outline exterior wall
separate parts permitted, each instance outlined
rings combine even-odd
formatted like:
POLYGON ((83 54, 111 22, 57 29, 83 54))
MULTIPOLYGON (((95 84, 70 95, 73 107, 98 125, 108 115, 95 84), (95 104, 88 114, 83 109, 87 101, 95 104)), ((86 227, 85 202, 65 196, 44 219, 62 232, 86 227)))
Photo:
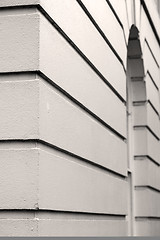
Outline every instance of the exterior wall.
POLYGON ((159 180, 160 176, 159 169, 160 160, 159 155, 159 84, 160 45, 159 38, 159 17, 154 4, 149 1, 112 0, 108 1, 102 0, 59 0, 55 1, 47 0, 0 0, 0 51, 1 55, 0 64, 0 166, 0 236, 116 236, 139 235, 160 235, 157 225, 160 217, 159 203, 160 191, 159 180), (127 110, 129 96, 126 90, 126 81, 130 83, 133 96, 130 103, 134 102, 134 111, 130 114, 131 124, 128 117, 127 110), (128 42, 135 39, 138 45, 136 57, 129 51, 128 42), (128 72, 127 59, 132 56, 131 72, 133 76, 128 72), (134 24, 136 30, 131 31, 134 24), (135 102, 142 103, 135 106, 135 102), (149 17, 153 13, 153 19, 149 17))
POLYGON ((135 184, 136 186, 136 212, 135 210, 136 221, 135 234, 144 236, 145 235, 159 236, 160 234, 159 229, 156 227, 159 223, 160 217, 159 210, 160 212, 159 201, 160 194, 159 181, 160 170, 159 167, 160 162, 159 133, 160 126, 159 117, 160 110, 159 101, 159 95, 160 73, 159 67, 160 63, 160 40, 160 33, 158 25, 159 23, 159 19, 158 12, 155 5, 149 1, 145 1, 145 5, 143 2, 143 7, 141 7, 141 21, 139 25, 140 32, 141 36, 141 43, 143 55, 144 63, 145 76, 146 92, 146 113, 147 113, 145 122, 139 121, 139 126, 141 126, 139 129, 141 136, 141 142, 146 141, 146 150, 142 152, 142 157, 136 156, 135 166, 136 180, 135 184), (153 17, 152 18, 152 25, 149 16, 153 17))

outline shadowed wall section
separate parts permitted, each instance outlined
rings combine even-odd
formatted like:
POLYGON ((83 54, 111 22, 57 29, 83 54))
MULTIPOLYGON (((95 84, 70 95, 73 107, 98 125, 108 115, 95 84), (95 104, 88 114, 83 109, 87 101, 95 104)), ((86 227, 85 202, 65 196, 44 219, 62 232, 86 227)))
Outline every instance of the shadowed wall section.
POLYGON ((160 173, 159 166, 160 162, 159 137, 160 126, 159 121, 159 89, 151 75, 149 69, 156 68, 153 58, 153 54, 146 41, 145 42, 143 53, 143 59, 142 57, 142 51, 140 42, 138 29, 133 25, 130 32, 128 48, 128 79, 127 84, 128 88, 128 133, 129 165, 129 169, 131 170, 132 194, 132 210, 131 210, 133 225, 133 234, 137 236, 142 235, 154 235, 158 236, 160 233, 158 228, 156 227, 159 221, 159 185, 160 173), (152 60, 152 66, 148 65, 152 60), (154 233, 152 232, 154 227, 154 233), (145 61, 143 62, 144 57, 145 61))
MULTIPOLYGON (((127 110, 128 132, 128 165, 130 181, 129 192, 130 196, 129 201, 130 202, 129 207, 129 216, 130 222, 129 226, 130 234, 134 236, 135 230, 135 220, 136 202, 135 183, 137 175, 135 168, 135 158, 138 159, 137 152, 138 147, 143 153, 143 148, 147 147, 146 143, 140 140, 142 136, 140 132, 143 119, 146 119, 147 115, 146 104, 146 85, 144 79, 144 67, 143 63, 141 45, 140 46, 139 32, 136 26, 132 25, 129 36, 128 46, 127 65, 127 110)), ((144 154, 140 154, 139 158, 140 156, 144 154)), ((144 173, 139 173, 142 174, 144 173)))

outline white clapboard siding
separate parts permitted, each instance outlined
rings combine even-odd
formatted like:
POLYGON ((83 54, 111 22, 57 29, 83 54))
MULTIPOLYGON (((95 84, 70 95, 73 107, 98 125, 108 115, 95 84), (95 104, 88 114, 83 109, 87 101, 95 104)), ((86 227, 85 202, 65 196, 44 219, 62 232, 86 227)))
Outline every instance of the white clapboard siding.
MULTIPOLYGON (((38 70, 38 53, 39 31, 39 16, 36 12, 36 10, 34 14, 33 9, 28 9, 27 13, 22 11, 23 15, 19 10, 19 14, 13 15, 9 15, 8 11, 0 17, 0 33, 1 31, 0 38, 0 52, 1 56, 0 61, 0 72, 8 72, 25 71, 38 70)), ((16 9, 16 13, 18 13, 17 11, 16 9)))
POLYGON ((0 173, 0 183, 1 181, 0 188, 0 210, 7 209, 35 209, 37 205, 38 201, 38 150, 34 149, 21 149, 20 145, 18 149, 14 149, 10 143, 10 149, 0 149, 0 166, 1 164, 0 173))
POLYGON ((156 63, 155 59, 154 59, 152 54, 147 44, 145 44, 143 55, 144 59, 144 63, 145 69, 147 72, 148 70, 151 75, 153 79, 153 80, 159 89, 160 85, 159 79, 160 77, 159 72, 159 68, 156 63))
POLYGON ((126 46, 123 32, 121 27, 113 12, 107 3, 106 0, 92 1, 94 0, 82 0, 83 3, 90 13, 96 22, 104 33, 107 38, 123 61, 124 65, 126 64, 126 60, 127 50, 126 46), (114 28, 114 32, 113 30, 114 28), (117 40, 118 38, 118 42, 117 40))
MULTIPOLYGON (((55 1, 45 0, 40 2, 42 6, 53 19, 63 30, 87 57, 96 67, 104 76, 109 82, 119 93, 125 99, 126 92, 125 89, 125 80, 126 76, 122 65, 118 59, 110 48, 106 43, 85 13, 76 1, 72 0, 65 1, 63 0, 55 1), (113 71, 113 66, 116 66, 116 71, 113 71)), ((50 36, 47 42, 45 42, 41 48, 42 53, 43 57, 42 61, 45 61, 43 51, 46 52, 46 56, 48 57, 47 48, 51 56, 52 47, 47 47, 56 44, 47 44, 53 41, 55 29, 49 25, 44 17, 41 18, 41 37, 47 40, 47 36, 50 36)), ((49 72, 49 64, 47 64, 48 70, 49 72)))
POLYGON ((40 173, 39 186, 40 184, 39 193, 39 205, 40 209, 59 210, 66 211, 98 213, 115 214, 119 214, 126 215, 127 211, 127 185, 125 180, 118 179, 116 177, 103 172, 100 170, 94 170, 90 167, 83 166, 83 163, 78 163, 71 161, 64 157, 59 157, 57 153, 49 153, 40 149, 39 175, 40 173), (118 196, 119 200, 117 203, 117 197, 118 196))
POLYGON ((160 124, 159 117, 155 111, 154 110, 148 102, 144 107, 144 105, 134 106, 134 126, 148 126, 159 139, 160 136, 160 124))
POLYGON ((74 236, 84 237, 88 236, 89 237, 93 236, 93 237, 97 236, 101 237, 112 236, 127 236, 127 225, 126 221, 120 220, 76 220, 63 220, 43 219, 39 221, 39 236, 65 236, 63 237, 72 236, 76 237, 74 236), (62 230, 63 227, 63 232, 62 230))
POLYGON ((51 86, 47 83, 43 81, 44 82, 40 82, 40 138, 43 140, 59 147, 75 154, 89 160, 111 169, 125 175, 126 173, 126 167, 127 163, 126 158, 126 144, 125 142, 99 123, 73 103, 68 101, 65 97, 63 97, 51 86))
POLYGON ((147 130, 144 128, 139 128, 135 130, 134 133, 134 145, 135 147, 134 152, 135 156, 147 155, 148 151, 147 146, 147 130))
POLYGON ((144 187, 146 188, 140 188, 135 191, 136 205, 136 210, 135 214, 136 216, 149 217, 160 217, 160 203, 159 205, 160 199, 160 192, 155 192, 157 191, 144 187))
POLYGON ((1 165, 0 174, 1 187, 0 185, 1 202, 0 209, 37 209, 37 207, 40 209, 81 212, 115 214, 126 215, 127 211, 127 185, 126 181, 108 173, 103 170, 86 165, 82 162, 80 162, 75 158, 67 157, 67 155, 62 157, 56 150, 44 150, 42 145, 37 148, 27 148, 20 146, 23 148, 16 148, 10 143, 10 149, 0 149, 0 161, 1 165), (120 198, 117 204, 117 196, 120 198))
MULTIPOLYGON (((16 0, 1 0, 0 3, 0 7, 15 6, 36 5, 40 4, 47 12, 48 13, 52 15, 51 13, 53 13, 55 14, 56 9, 52 8, 52 6, 54 3, 52 0, 52 5, 50 5, 50 1, 42 0, 20 0, 22 1, 16 0)), ((121 2, 119 6, 117 3, 117 1, 113 0, 111 2, 111 3, 116 11, 118 16, 122 22, 122 25, 123 23, 126 34, 126 41, 128 40, 129 30, 127 15, 126 7, 125 5, 125 1, 121 2)), ((62 2, 58 1, 58 5, 57 3, 56 6, 58 9, 60 3, 62 8, 60 10, 61 13, 63 7, 62 4, 63 3, 63 6, 65 2, 65 7, 67 2, 67 4, 70 4, 69 1, 63 2, 62 2)), ((72 17, 71 14, 67 20, 68 23, 70 17, 72 17)), ((72 1, 72 6, 73 4, 78 4, 73 2, 72 1)), ((107 9, 108 5, 106 2, 106 7, 107 9)), ((72 26, 73 27, 74 27, 73 23, 72 26)), ((71 10, 70 8, 69 11, 71 10)), ((55 15, 54 17, 56 17, 55 15)))
POLYGON ((20 77, 17 77, 18 81, 10 76, 11 77, 2 77, 2 81, 0 81, 0 116, 1 114, 0 121, 0 140, 9 139, 17 139, 38 138, 38 120, 39 122, 38 116, 39 108, 38 85, 38 81, 34 80, 28 80, 30 81, 24 80, 20 80, 20 77), (6 81, 11 79, 14 81, 6 81))
POLYGON ((136 175, 135 181, 135 185, 138 186, 150 186, 159 190, 160 190, 160 170, 159 166, 147 158, 143 158, 145 159, 135 160, 135 177, 136 175), (145 172, 144 170, 145 168, 145 172))
POLYGON ((133 108, 133 125, 136 126, 146 126, 147 124, 147 107, 146 105, 148 104, 143 104, 145 105, 141 105, 135 106, 133 108))
MULTIPOLYGON (((52 9, 52 5, 48 5, 50 4, 50 1, 42 0, 20 0, 22 1, 16 0, 1 0, 0 3, 0 7, 12 6, 33 5, 41 4, 49 14, 54 11, 56 10, 52 9)), ((118 5, 116 0, 112 0, 110 1, 120 19, 121 20, 127 34, 126 35, 126 40, 128 40, 129 29, 128 24, 127 13, 125 4, 125 0, 124 0, 118 5)), ((67 2, 70 2, 68 1, 64 2, 63 0, 63 4, 67 2)), ((60 1, 59 0, 57 4, 59 4, 60 1)), ((52 3, 53 4, 54 4, 53 0, 52 3)), ((106 5, 108 5, 107 2, 106 5)), ((61 8, 60 12, 62 10, 61 8)), ((69 21, 69 19, 66 20, 69 21)), ((56 7, 58 7, 57 5, 56 7)), ((69 17, 71 17, 70 15, 69 17)))
POLYGON ((160 226, 159 228, 160 223, 159 219, 140 219, 135 222, 135 236, 139 237, 140 236, 146 236, 150 237, 148 236, 157 237, 155 236, 159 237, 160 235, 160 226))
POLYGON ((160 36, 159 20, 159 16, 158 7, 156 3, 154 4, 151 3, 153 2, 149 0, 145 0, 146 5, 149 12, 152 18, 153 23, 156 30, 159 36, 160 36))
MULTIPOLYGON (((110 236, 127 236, 127 226, 126 221, 120 220, 87 220, 61 219, 55 220, 57 219, 40 219, 30 218, 28 219, 0 219, 0 236, 21 237, 29 237, 36 236, 34 237, 46 236, 44 237, 51 236, 69 237, 74 236, 85 236, 83 237, 90 236, 103 236, 101 237, 110 236)), ((28 217, 28 214, 25 215, 28 217)))
POLYGON ((150 101, 158 113, 159 113, 160 109, 159 94, 159 92, 155 86, 149 74, 147 74, 145 79, 146 85, 147 97, 148 101, 149 99, 150 101))
MULTIPOLYGON (((2 44, 0 47, 1 52, 0 67, 1 72, 27 71, 40 70, 45 72, 55 82, 94 113, 118 132, 125 137, 126 135, 126 115, 125 106, 119 99, 88 65, 70 46, 46 20, 46 26, 43 26, 42 30, 42 34, 46 39, 40 43, 42 43, 41 49, 44 49, 41 53, 41 65, 39 69, 38 37, 39 21, 39 14, 33 14, 33 8, 31 13, 29 9, 22 16, 19 9, 19 15, 7 15, 9 12, 6 13, 6 17, 1 17, 0 20, 3 27, 3 36, 1 35, 2 44), (35 29, 33 34, 31 26, 34 26, 35 29), (51 34, 51 39, 48 39, 48 34, 51 34), (112 102, 112 108, 110 108, 110 102, 112 102), (20 31, 22 27, 24 31, 20 31), (51 48, 47 48, 50 44, 51 48), (11 52, 7 50, 11 48, 11 52), (5 40, 9 37, 8 41, 5 40), (10 28, 10 31, 6 30, 10 28), (74 68, 72 67, 74 62, 74 68), (48 49, 48 54, 46 49, 48 49)), ((122 88, 125 93, 125 78, 122 88)), ((121 81, 117 81, 118 84, 121 85, 121 81)))
POLYGON ((113 8, 121 22, 123 26, 125 34, 126 42, 128 42, 129 32, 129 22, 127 14, 129 14, 126 5, 126 1, 124 0, 119 1, 115 0, 109 0, 109 1, 111 4, 113 8))
POLYGON ((154 56, 155 56, 156 60, 160 66, 160 61, 159 46, 158 42, 155 36, 151 26, 147 17, 143 8, 142 7, 141 14, 141 21, 140 36, 142 48, 144 48, 145 42, 144 44, 145 38, 149 44, 154 56))
POLYGON ((0 236, 7 237, 25 237, 37 237, 38 235, 38 223, 37 219, 12 219, 13 217, 9 219, 0 219, 0 236))
POLYGON ((155 159, 157 163, 160 163, 160 144, 159 140, 156 139, 153 134, 148 131, 147 130, 148 145, 148 155, 152 157, 151 158, 155 159))
POLYGON ((49 84, 44 82, 39 86, 39 80, 25 80, 23 81, 4 81, 0 83, 0 111, 3 112, 0 122, 1 125, 0 132, 1 139, 35 139, 39 138, 57 146, 96 163, 126 175, 126 144, 124 141, 109 130, 87 113, 57 91, 49 84))
POLYGON ((135 146, 135 153, 134 151, 135 156, 147 155, 157 162, 158 163, 160 163, 160 159, 159 157, 160 153, 159 142, 151 132, 145 128, 139 128, 137 129, 136 129, 134 134, 135 134, 134 140, 135 146))
MULTIPOLYGON (((126 112, 124 104, 120 101, 117 97, 89 66, 74 50, 58 32, 49 23, 42 15, 41 17, 40 44, 40 70, 52 80, 88 108, 101 118, 108 124, 112 126, 113 128, 124 136, 126 136, 126 112), (110 104, 112 101, 112 109, 110 104)), ((117 85, 119 94, 126 93, 126 80, 121 78, 116 68, 117 77, 114 79, 117 85)))
POLYGON ((158 136, 159 139, 160 137, 160 122, 159 117, 155 111, 153 109, 150 104, 147 104, 147 123, 148 125, 156 136, 158 136))

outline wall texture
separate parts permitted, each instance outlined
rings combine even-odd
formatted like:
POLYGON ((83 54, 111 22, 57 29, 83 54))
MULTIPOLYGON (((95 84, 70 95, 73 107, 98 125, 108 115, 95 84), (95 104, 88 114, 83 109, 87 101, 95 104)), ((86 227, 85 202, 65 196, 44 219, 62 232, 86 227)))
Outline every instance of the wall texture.
POLYGON ((0 0, 0 7, 0 147, 0 236, 125 236, 129 235, 140 236, 160 235, 160 141, 160 122, 159 118, 160 110, 159 92, 160 84, 160 21, 155 1, 147 0, 94 0, 0 0))

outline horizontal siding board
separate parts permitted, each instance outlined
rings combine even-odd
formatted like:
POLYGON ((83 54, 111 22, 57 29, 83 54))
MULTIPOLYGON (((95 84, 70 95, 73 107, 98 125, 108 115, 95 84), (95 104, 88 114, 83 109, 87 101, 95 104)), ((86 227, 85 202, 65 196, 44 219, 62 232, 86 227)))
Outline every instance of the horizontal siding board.
POLYGON ((149 103, 148 105, 147 103, 147 123, 150 128, 156 136, 158 136, 159 139, 160 137, 160 122, 159 117, 155 112, 149 103))
MULTIPOLYGON (((14 74, 16 75, 10 74, 3 75, 3 73, 0 77, 0 94, 0 110, 3 114, 0 120, 1 126, 4 126, 0 130, 1 138, 8 138, 11 136, 11 132, 14 132, 14 137, 22 131, 29 129, 33 129, 32 132, 30 131, 31 138, 36 135, 36 130, 34 130, 38 121, 38 98, 35 96, 38 96, 38 87, 36 81, 33 80, 36 79, 36 74, 14 74), (8 118, 8 115, 12 115, 12 117, 17 121, 12 121, 12 118, 8 118), (19 126, 20 123, 23 124, 23 128, 19 126), (7 98, 10 101, 6 101, 7 98), (26 112, 23 112, 25 108, 26 112), (17 110, 15 107, 16 104, 17 110), (17 111, 21 109, 21 111, 17 111), (28 112, 30 108, 30 112, 28 112), (37 105, 33 104, 36 103, 37 105)), ((126 115, 125 106, 114 94, 111 90, 107 88, 103 82, 96 82, 95 90, 91 85, 93 79, 90 79, 90 82, 84 86, 80 84, 82 92, 79 88, 74 88, 73 91, 80 102, 82 102, 86 107, 100 118, 114 129, 125 137, 126 135, 126 115), (89 84, 91 88, 89 91, 87 88, 89 84), (110 108, 110 102, 112 102, 112 108, 110 108)), ((68 88, 72 89, 72 86, 68 86, 68 88)), ((84 79, 84 85, 86 79, 84 79)))
POLYGON ((146 83, 147 99, 150 100, 150 101, 158 113, 159 113, 160 109, 159 91, 158 91, 153 82, 149 74, 147 74, 145 79, 146 83))
POLYGON ((10 142, 11 149, 0 149, 0 156, 1 168, 0 173, 1 187, 0 185, 1 202, 0 209, 38 209, 42 209, 79 212, 104 213, 125 215, 127 212, 127 182, 122 179, 97 168, 97 169, 82 162, 81 163, 75 158, 64 156, 52 148, 48 152, 41 144, 34 148, 26 148, 25 144, 17 149, 10 142), (117 204, 116 198, 117 194, 119 196, 119 200, 117 204))
MULTIPOLYGON (((141 16, 141 23, 140 34, 141 32, 140 36, 142 47, 143 49, 145 44, 145 38, 149 44, 155 58, 159 65, 160 65, 160 60, 159 47, 158 43, 151 26, 147 17, 145 13, 143 8, 142 7, 141 16)), ((144 49, 141 50, 144 51, 144 49)))
POLYGON ((150 189, 144 188, 145 189, 140 189, 136 190, 135 196, 136 202, 136 211, 135 215, 137 216, 150 217, 159 217, 160 215, 160 204, 159 206, 160 198, 160 193, 150 189))
POLYGON ((126 143, 121 139, 112 133, 103 126, 101 125, 86 113, 75 105, 75 104, 68 100, 57 92, 54 88, 44 81, 40 83, 40 138, 45 141, 56 146, 66 150, 79 156, 108 168, 125 175, 126 173, 126 143))
POLYGON ((149 103, 148 103, 144 106, 145 105, 134 106, 134 125, 137 126, 148 126, 159 139, 160 136, 160 124, 159 117, 155 111, 153 109, 149 103))
POLYGON ((38 201, 38 185, 37 187, 38 179, 38 150, 34 149, 15 149, 10 146, 10 149, 0 149, 0 166, 1 164, 0 173, 0 183, 1 181, 0 188, 0 209, 35 209, 37 205, 38 201))
POLYGON ((135 156, 147 155, 148 154, 147 147, 147 133, 146 129, 142 128, 144 129, 139 129, 139 128, 135 130, 134 133, 134 142, 135 150, 134 152, 135 156))
POLYGON ((83 3, 90 13, 99 26, 106 36, 111 44, 112 44, 116 51, 123 61, 124 65, 126 64, 126 60, 127 50, 124 37, 123 31, 119 23, 115 17, 111 9, 108 5, 105 0, 96 1, 88 0, 82 0, 83 3), (117 40, 118 37, 118 42, 117 40), (103 19, 102 17, 103 15, 103 19), (114 28, 114 32, 113 30, 114 28))
POLYGON ((115 0, 108 0, 106 1, 110 2, 113 8, 121 22, 123 26, 126 39, 126 42, 128 42, 129 32, 129 27, 127 14, 128 10, 127 12, 126 1, 124 0, 119 1, 115 0))
POLYGON ((127 225, 125 221, 111 220, 112 221, 107 220, 101 221, 96 220, 92 221, 92 220, 88 221, 80 220, 67 220, 40 219, 42 220, 34 219, 0 219, 0 236, 7 237, 16 237, 14 236, 21 237, 37 237, 44 236, 42 237, 53 236, 67 237, 76 236, 85 236, 83 237, 90 236, 127 236, 127 225))
POLYGON ((1 125, 0 130, 0 136, 1 140, 6 139, 20 139, 33 138, 37 138, 38 134, 38 113, 39 109, 38 103, 39 99, 38 94, 38 81, 34 80, 26 81, 28 80, 20 81, 16 81, 13 76, 14 81, 0 81, 0 124, 1 125))
POLYGON ((139 106, 134 106, 133 111, 134 112, 133 116, 133 120, 134 126, 146 126, 147 124, 147 106, 145 105, 137 105, 139 106))
POLYGON ((113 220, 104 220, 100 221, 96 220, 92 221, 86 220, 77 220, 79 221, 73 220, 57 220, 47 219, 43 219, 39 221, 39 236, 62 236, 66 237, 68 236, 87 237, 95 236, 99 237, 114 236, 127 236, 127 225, 125 221, 113 220), (62 230, 63 227, 63 232, 62 230))
MULTIPOLYGON (((68 156, 49 147, 45 148, 42 144, 37 144, 34 148, 30 146, 26 147, 26 143, 22 144, 25 146, 20 145, 18 149, 15 146, 13 141, 13 145, 9 142, 10 149, 5 148, 0 150, 0 160, 1 164, 0 177, 1 184, 0 186, 1 202, 0 209, 18 209, 22 210, 27 209, 35 209, 54 210, 80 212, 101 213, 123 215, 127 214, 127 184, 126 180, 115 176, 101 169, 96 168, 79 161, 75 158, 68 156), (116 198, 117 194, 119 196, 119 200, 117 204, 116 198)), ((13 213, 12 215, 13 219, 15 217, 13 213)))
POLYGON ((135 174, 136 172, 135 185, 138 186, 150 186, 156 189, 160 190, 160 170, 159 166, 147 158, 146 158, 142 160, 135 160, 135 174))
POLYGON ((151 75, 153 79, 153 80, 159 89, 160 85, 159 81, 160 77, 159 72, 159 68, 156 63, 150 50, 149 49, 147 44, 146 43, 144 49, 143 53, 144 61, 144 65, 147 72, 148 70, 151 75))
POLYGON ((56 146, 71 152, 77 155, 124 174, 126 174, 126 143, 105 127, 83 110, 77 106, 70 100, 63 95, 51 85, 43 80, 38 80, 8 81, 1 82, 0 93, 0 101, 1 105, 0 110, 3 113, 0 119, 1 127, 0 131, 1 135, 1 139, 5 140, 8 139, 37 139, 39 138, 56 146), (39 99, 39 91, 41 91, 41 99, 39 99), (39 90, 39 81, 41 81, 41 85, 39 90), (9 101, 5 102, 7 98, 9 101), (39 111, 41 112, 39 116, 39 111))
POLYGON ((22 15, 20 10, 18 15, 8 15, 9 13, 0 17, 0 32, 1 30, 0 39, 0 51, 1 55, 0 62, 0 72, 9 72, 24 71, 28 71, 37 70, 38 66, 38 57, 39 27, 39 15, 35 12, 34 14, 32 9, 30 14, 29 8, 27 13, 22 15))
POLYGON ((160 38, 159 20, 159 14, 157 4, 155 4, 148 0, 145 0, 145 3, 147 7, 147 11, 148 10, 150 15, 151 15, 154 26, 160 38))
MULTIPOLYGON (((142 157, 144 158, 134 160, 135 174, 135 186, 152 186, 152 179, 150 179, 149 174, 150 176, 149 172, 150 160, 149 161, 147 157, 146 157, 142 157), (144 170, 145 168, 145 172, 144 170)), ((154 163, 151 162, 152 165, 154 165, 153 168, 154 170, 154 167, 157 169, 157 167, 154 163)))
POLYGON ((135 144, 135 154, 136 156, 147 155, 157 162, 158 163, 160 163, 159 155, 160 153, 159 142, 151 132, 145 128, 139 129, 141 128, 134 130, 135 136, 135 140, 134 138, 135 144))
MULTIPOLYGON (((61 87, 72 96, 97 115, 104 121, 124 136, 126 136, 126 110, 124 104, 120 100, 108 87, 89 66, 84 61, 69 45, 60 35, 48 22, 42 15, 41 20, 40 59, 40 68, 42 72, 46 75, 54 82, 61 87), (110 106, 110 102, 112 102, 112 109, 110 106), (48 46, 52 46, 49 49, 48 46)), ((126 92, 126 80, 124 79, 122 80, 118 75, 115 79, 119 93, 126 92)))
POLYGON ((39 165, 40 173, 39 171, 40 177, 39 185, 40 187, 39 196, 40 200, 39 205, 40 209, 59 210, 63 211, 84 212, 100 213, 113 214, 120 214, 125 215, 127 211, 127 185, 125 180, 122 180, 106 173, 104 173, 99 170, 93 170, 92 168, 86 167, 82 164, 78 164, 72 160, 71 162, 66 158, 59 157, 57 153, 53 154, 40 149, 40 161, 39 165), (117 203, 116 196, 118 196, 119 200, 117 203))
POLYGON ((18 141, 16 140, 12 141, 8 140, 10 141, 1 141, 0 144, 0 150, 5 150, 16 149, 27 150, 25 149, 35 148, 37 144, 36 141, 26 141, 26 142, 22 140, 23 141, 18 141))
POLYGON ((137 221, 139 220, 137 220, 135 224, 136 228, 135 236, 143 236, 147 237, 152 236, 157 237, 155 236, 159 237, 160 235, 160 231, 159 224, 160 226, 160 221, 159 219, 155 219, 151 220, 149 219, 146 219, 142 220, 137 221))
POLYGON ((38 221, 34 219, 0 219, 0 236, 7 237, 27 237, 37 237, 37 236, 38 230, 37 232, 38 221))
POLYGON ((160 163, 160 143, 148 130, 148 155, 154 159, 157 163, 160 163))
MULTIPOLYGON (((48 49, 49 53, 47 55, 47 49, 41 56, 42 65, 39 69, 39 54, 38 50, 39 40, 39 14, 35 13, 29 14, 31 13, 29 9, 25 13, 19 9, 16 13, 17 15, 7 15, 0 18, 2 30, 0 52, 1 50, 0 72, 30 71, 39 70, 45 71, 46 75, 50 77, 58 84, 84 105, 92 111, 105 122, 110 125, 118 132, 125 137, 126 135, 126 114, 125 107, 119 99, 87 64, 82 59, 57 32, 46 20, 48 27, 44 26, 50 32, 44 32, 46 44, 42 43, 42 48, 48 49), (118 116, 113 116, 110 106, 107 102, 113 102, 112 108, 114 108, 113 114, 118 116), (48 40, 48 34, 52 31, 51 40, 48 40), (73 71, 73 61, 75 65, 75 69, 73 71), (52 49, 48 48, 49 45, 54 47, 52 49), (116 117, 122 120, 121 121, 117 121, 116 117), (92 97, 88 98, 90 92, 92 97), (57 57, 54 56, 57 51, 57 57), (104 106, 104 101, 106 105, 106 109, 104 106), (57 35, 57 39, 55 39, 55 35, 57 35), (79 86, 77 83, 79 79, 79 86), (117 115, 117 108, 119 114, 117 115), (95 83, 93 86, 93 80, 95 83), (51 63, 50 67, 49 61, 51 63), (82 75, 83 70, 84 74, 82 75)), ((118 91, 122 90, 125 95, 125 78, 124 83, 121 87, 121 80, 117 81, 119 90, 118 91)), ((42 30, 42 36, 43 34, 43 29, 42 30)))
MULTIPOLYGON (((65 1, 61 0, 58 1, 42 0, 41 5, 53 19, 63 30, 77 46, 87 57, 103 75, 107 80, 119 93, 126 100, 125 86, 125 82, 126 76, 122 65, 96 29, 85 13, 76 1, 72 0, 65 1), (113 71, 112 66, 116 66, 116 71, 113 71)), ((43 58, 41 62, 43 66, 45 61, 45 56, 48 57, 47 50, 52 53, 55 43, 51 44, 53 37, 55 38, 56 33, 54 28, 41 16, 41 38, 45 40, 45 43, 41 42, 41 51, 43 58), (50 39, 46 39, 49 33, 50 39), (53 46, 53 48, 48 48, 48 46, 53 46), (47 44, 47 48, 45 47, 47 44)), ((48 73, 50 76, 51 72, 54 76, 52 69, 49 69, 49 65, 47 63, 48 73)))

